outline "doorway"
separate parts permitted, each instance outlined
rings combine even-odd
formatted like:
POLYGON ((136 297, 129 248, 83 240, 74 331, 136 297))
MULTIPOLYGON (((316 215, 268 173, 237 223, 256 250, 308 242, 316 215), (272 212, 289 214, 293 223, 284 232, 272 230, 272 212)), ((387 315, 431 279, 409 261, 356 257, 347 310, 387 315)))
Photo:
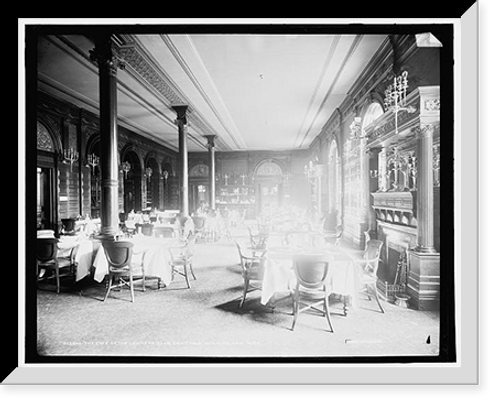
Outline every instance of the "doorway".
POLYGON ((209 209, 209 199, 208 192, 209 190, 207 181, 199 181, 190 183, 189 204, 189 209, 190 213, 195 213, 199 209, 209 209))
POLYGON ((37 229, 53 229, 53 226, 56 222, 54 216, 54 202, 51 196, 52 186, 53 169, 44 167, 37 167, 37 229))
POLYGON ((258 182, 258 195, 259 213, 268 214, 275 212, 278 208, 282 206, 283 200, 283 184, 281 181, 271 180, 267 180, 258 182))

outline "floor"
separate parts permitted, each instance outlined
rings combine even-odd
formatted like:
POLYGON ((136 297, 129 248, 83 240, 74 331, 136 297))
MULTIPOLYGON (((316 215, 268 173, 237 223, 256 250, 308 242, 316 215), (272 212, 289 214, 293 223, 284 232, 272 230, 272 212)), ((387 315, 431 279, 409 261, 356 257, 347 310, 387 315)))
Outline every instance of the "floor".
MULTIPOLYGON (((137 291, 135 303, 130 303, 128 290, 116 291, 103 303, 104 285, 89 280, 76 286, 63 286, 61 294, 56 294, 52 285, 41 283, 37 292, 37 346, 39 355, 141 356, 235 357, 276 357, 284 359, 292 357, 422 356, 439 354, 439 312, 426 312, 403 308, 384 302, 385 315, 379 311, 375 301, 361 300, 360 308, 343 315, 341 301, 332 303, 332 320, 335 332, 331 333, 325 318, 315 311, 301 313, 294 331, 290 329, 292 323, 291 302, 287 295, 279 296, 274 309, 260 304, 258 291, 250 292, 243 308, 238 307, 242 292, 242 281, 237 250, 233 242, 224 238, 216 243, 196 245, 194 268, 197 278, 191 281, 191 289, 187 289, 185 281, 178 276, 167 288, 157 290, 156 280, 149 281, 146 292, 137 291)), ((245 242, 248 238, 244 226, 232 229, 234 238, 245 242)))

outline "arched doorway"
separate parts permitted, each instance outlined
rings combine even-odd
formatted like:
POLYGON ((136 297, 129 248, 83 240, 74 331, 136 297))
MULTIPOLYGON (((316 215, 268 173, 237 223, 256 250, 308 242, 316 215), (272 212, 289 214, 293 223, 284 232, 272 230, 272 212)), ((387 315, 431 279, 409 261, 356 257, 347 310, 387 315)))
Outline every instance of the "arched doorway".
POLYGON ((283 172, 281 166, 272 160, 265 160, 258 164, 255 170, 254 176, 255 180, 258 209, 258 214, 271 214, 283 205, 284 192, 283 187, 283 172))
POLYGON ((51 130, 49 126, 38 120, 37 123, 37 229, 51 229, 57 232, 58 217, 58 166, 57 168, 58 157, 61 150, 61 145, 60 140, 51 130))
POLYGON ((199 163, 192 166, 189 170, 189 209, 190 213, 193 213, 200 209, 208 210, 209 206, 209 166, 203 163, 199 163))
POLYGON ((144 169, 146 184, 146 209, 151 210, 158 209, 160 205, 160 170, 159 165, 156 159, 152 156, 148 156, 145 160, 145 171, 144 169))
POLYGON ((123 155, 121 162, 121 168, 123 173, 124 195, 123 201, 124 203, 124 210, 126 214, 133 210, 137 212, 142 210, 142 169, 140 160, 137 154, 131 150, 127 150, 123 155))

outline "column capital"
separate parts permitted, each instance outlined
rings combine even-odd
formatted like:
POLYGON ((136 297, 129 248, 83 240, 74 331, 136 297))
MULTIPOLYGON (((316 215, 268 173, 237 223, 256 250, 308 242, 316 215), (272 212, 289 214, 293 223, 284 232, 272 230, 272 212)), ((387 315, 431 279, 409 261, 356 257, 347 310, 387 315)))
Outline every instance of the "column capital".
POLYGON ((414 135, 418 138, 422 138, 426 137, 433 136, 435 131, 439 131, 441 125, 437 124, 421 124, 412 128, 412 131, 414 135))
POLYGON ((185 125, 187 125, 187 111, 189 106, 186 104, 173 104, 170 106, 177 114, 177 120, 176 124, 180 126, 185 125))
POLYGON ((114 43, 110 34, 103 34, 95 37, 95 47, 89 51, 91 61, 95 62, 101 72, 105 72, 115 77, 118 69, 125 69, 125 63, 121 60, 119 48, 114 43))
POLYGON ((214 142, 217 137, 217 135, 203 135, 203 137, 207 139, 207 145, 205 145, 209 148, 214 148, 215 146, 215 142, 214 142))

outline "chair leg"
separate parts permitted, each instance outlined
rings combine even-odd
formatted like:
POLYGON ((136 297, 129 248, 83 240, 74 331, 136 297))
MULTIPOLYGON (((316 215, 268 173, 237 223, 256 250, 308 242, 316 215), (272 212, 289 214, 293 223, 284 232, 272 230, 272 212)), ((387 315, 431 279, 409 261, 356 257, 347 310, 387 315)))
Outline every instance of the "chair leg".
POLYGON ((334 329, 332 323, 330 314, 328 301, 329 299, 327 295, 324 300, 324 309, 325 315, 327 319, 328 323, 332 333, 334 333, 334 329))
POLYGON ((146 291, 145 284, 146 281, 145 272, 143 268, 142 277, 142 289, 144 293, 146 291))
POLYGON ((187 265, 184 265, 184 275, 187 285, 188 289, 190 289, 190 286, 188 274, 187 265))
POLYGON ((129 285, 131 297, 131 301, 134 302, 134 290, 133 279, 132 272, 130 272, 129 275, 129 285))
POLYGON ((293 312, 293 320, 291 328, 292 332, 294 329, 298 318, 299 310, 299 303, 298 298, 297 296, 293 296, 292 300, 293 300, 292 304, 293 312))
POLYGON ((244 287, 242 300, 240 302, 239 307, 241 308, 243 305, 246 298, 246 296, 249 284, 249 280, 246 278, 244 278, 244 287))
POLYGON ((196 277, 193 270, 192 264, 191 263, 189 264, 190 270, 194 280, 196 280, 196 277))
POLYGON ((57 262, 55 266, 56 280, 56 287, 57 293, 60 293, 60 285, 59 268, 57 262))
POLYGON ((113 280, 113 276, 109 274, 108 277, 107 284, 108 284, 105 296, 103 300, 104 301, 106 300, 111 290, 113 280))
POLYGON ((378 290, 376 286, 376 284, 372 285, 372 289, 373 288, 376 301, 382 313, 385 313, 385 311, 383 307, 382 306, 379 296, 378 290))

